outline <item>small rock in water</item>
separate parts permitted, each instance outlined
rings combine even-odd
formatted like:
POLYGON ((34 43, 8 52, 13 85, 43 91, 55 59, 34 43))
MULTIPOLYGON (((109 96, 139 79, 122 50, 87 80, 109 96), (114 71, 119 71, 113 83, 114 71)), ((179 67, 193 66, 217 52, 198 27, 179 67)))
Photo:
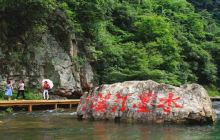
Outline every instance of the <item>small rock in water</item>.
POLYGON ((16 113, 11 114, 14 116, 18 114, 16 113))
POLYGON ((73 112, 69 114, 72 115, 74 116, 77 115, 77 112, 73 112))
POLYGON ((47 110, 47 112, 51 113, 55 111, 53 110, 47 110))

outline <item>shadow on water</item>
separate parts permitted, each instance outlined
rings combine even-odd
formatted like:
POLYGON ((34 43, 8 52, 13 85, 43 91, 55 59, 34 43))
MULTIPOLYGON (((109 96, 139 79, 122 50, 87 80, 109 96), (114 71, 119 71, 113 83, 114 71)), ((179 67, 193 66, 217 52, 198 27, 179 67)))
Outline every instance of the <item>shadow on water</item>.
MULTIPOLYGON (((108 121, 80 121, 76 119, 76 113, 72 110, 67 110, 61 109, 57 111, 52 110, 42 111, 38 111, 31 113, 22 112, 18 112, 11 114, 0 115, 0 139, 3 140, 55 140, 96 140, 220 140, 220 120, 214 125, 164 125, 136 124, 116 123, 108 121)), ((220 112, 220 102, 216 102, 212 104, 219 115, 220 112)))

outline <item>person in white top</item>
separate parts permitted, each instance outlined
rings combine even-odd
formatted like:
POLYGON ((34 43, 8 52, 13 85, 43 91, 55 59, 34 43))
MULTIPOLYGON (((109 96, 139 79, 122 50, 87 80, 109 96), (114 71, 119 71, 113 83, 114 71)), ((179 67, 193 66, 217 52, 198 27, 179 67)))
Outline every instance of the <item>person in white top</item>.
POLYGON ((23 97, 24 100, 25 98, 24 92, 25 90, 25 85, 23 80, 20 80, 18 85, 18 89, 17 98, 16 96, 17 100, 20 95, 20 93, 23 97))

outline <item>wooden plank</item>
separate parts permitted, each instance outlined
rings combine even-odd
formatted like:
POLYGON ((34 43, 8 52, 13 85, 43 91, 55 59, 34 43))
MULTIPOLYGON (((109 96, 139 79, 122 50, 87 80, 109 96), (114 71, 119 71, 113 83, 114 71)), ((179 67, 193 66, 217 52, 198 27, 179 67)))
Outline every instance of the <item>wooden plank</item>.
POLYGON ((53 103, 47 102, 49 103, 8 103, 0 104, 0 106, 14 105, 30 105, 28 104, 37 105, 47 105, 60 104, 78 104, 78 102, 76 103, 77 102, 69 103, 64 103, 66 102, 62 103, 62 102, 57 103, 53 103))
POLYGON ((0 106, 16 105, 30 105, 28 104, 37 105, 42 105, 57 104, 77 104, 81 101, 79 99, 76 99, 72 100, 18 100, 4 101, 0 101, 0 106))
POLYGON ((77 103, 81 100, 79 99, 75 99, 73 100, 15 100, 7 101, 3 100, 5 101, 0 101, 0 105, 2 103, 66 103, 77 102, 77 103))
POLYGON ((0 103, 7 102, 69 102, 80 101, 80 99, 71 99, 69 100, 13 100, 7 101, 9 100, 4 100, 0 101, 0 103))
POLYGON ((81 99, 74 99, 72 100, 18 100, 4 101, 0 101, 0 106, 5 106, 3 107, 12 106, 28 106, 28 111, 31 112, 32 112, 32 106, 35 105, 55 105, 55 109, 57 109, 57 105, 60 104, 70 104, 68 105, 72 104, 70 105, 75 104, 79 104, 80 100, 81 99))
POLYGON ((32 112, 32 106, 31 103, 28 107, 28 112, 32 112))
POLYGON ((55 108, 54 106, 55 110, 57 110, 58 106, 57 108, 57 104, 55 104, 55 108))
POLYGON ((72 104, 69 104, 69 108, 72 109, 72 104))
POLYGON ((210 97, 211 101, 220 101, 220 97, 210 97))

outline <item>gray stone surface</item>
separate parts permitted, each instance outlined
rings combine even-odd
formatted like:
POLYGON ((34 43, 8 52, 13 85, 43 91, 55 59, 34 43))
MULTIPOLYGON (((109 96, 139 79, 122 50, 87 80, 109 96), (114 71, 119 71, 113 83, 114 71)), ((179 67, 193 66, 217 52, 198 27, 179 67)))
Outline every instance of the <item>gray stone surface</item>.
POLYGON ((201 86, 197 84, 190 84, 179 87, 164 84, 160 84, 150 80, 146 81, 129 81, 121 83, 117 83, 109 85, 103 85, 94 89, 92 92, 85 94, 81 97, 81 101, 78 106, 77 111, 78 117, 85 119, 106 120, 116 120, 138 122, 147 122, 162 123, 166 122, 173 123, 188 123, 186 122, 195 123, 213 123, 216 119, 216 115, 212 107, 211 101, 208 95, 206 90, 201 86))
POLYGON ((91 66, 88 62, 84 64, 81 70, 80 74, 80 78, 81 82, 80 80, 83 89, 86 91, 88 91, 93 88, 93 80, 94 76, 93 71, 91 66))
MULTIPOLYGON (((39 51, 40 56, 38 60, 36 61, 41 61, 43 57, 45 61, 46 60, 49 59, 49 63, 51 63, 53 67, 55 72, 57 73, 58 77, 52 77, 55 76, 55 73, 48 75, 48 78, 59 83, 59 86, 64 87, 68 89, 75 89, 77 86, 76 81, 77 79, 74 78, 77 77, 73 75, 73 70, 74 65, 71 60, 70 56, 65 52, 63 48, 61 48, 58 44, 53 38, 49 36, 46 36, 42 39, 45 41, 43 41, 47 49, 45 50, 47 51, 41 51, 41 53, 39 51), (40 54, 42 53, 44 53, 44 54, 40 54)), ((44 74, 45 75, 47 75, 47 71, 45 69, 44 74)), ((81 88, 82 87, 77 87, 79 88, 81 88)), ((47 67, 46 64, 45 67, 47 67)))
MULTIPOLYGON (((71 56, 73 55, 77 55, 78 50, 72 50, 77 48, 77 46, 73 47, 71 51, 73 51, 76 53, 70 53, 67 45, 65 49, 55 38, 55 37, 49 34, 45 34, 41 36, 41 41, 37 44, 29 44, 28 48, 22 57, 21 56, 17 60, 15 56, 21 55, 20 52, 12 52, 6 55, 0 50, 0 54, 2 54, 0 57, 0 82, 4 81, 8 78, 12 80, 13 83, 16 83, 20 79, 24 79, 27 86, 34 88, 40 88, 42 79, 51 79, 54 83, 54 89, 59 88, 63 88, 69 90, 73 93, 76 91, 82 91, 81 81, 90 81, 93 77, 93 74, 90 64, 87 64, 87 66, 82 68, 84 75, 92 75, 92 76, 88 77, 89 76, 83 77, 86 79, 80 80, 80 70, 77 70, 76 65, 72 60, 72 58, 77 56, 71 56), (90 78, 87 80, 86 78, 90 78), (25 60, 20 59, 22 58, 25 60)), ((5 88, 4 84, 0 84, 0 90, 5 88)))

